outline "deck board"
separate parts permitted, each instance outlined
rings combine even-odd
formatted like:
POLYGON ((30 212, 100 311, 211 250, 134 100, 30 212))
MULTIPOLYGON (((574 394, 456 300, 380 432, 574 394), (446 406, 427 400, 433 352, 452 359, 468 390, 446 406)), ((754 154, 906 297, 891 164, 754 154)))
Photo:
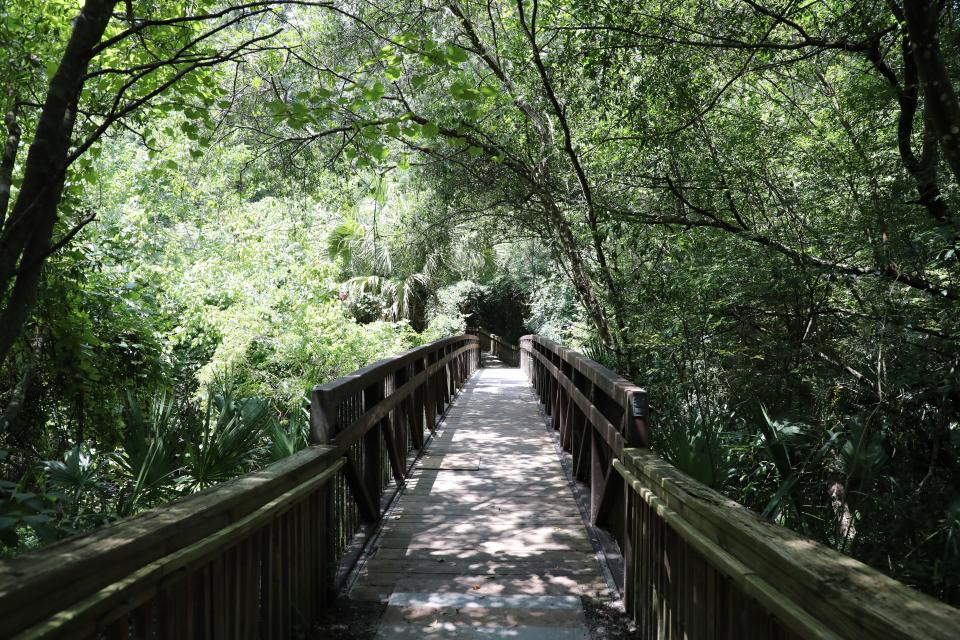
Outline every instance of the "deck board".
POLYGON ((393 507, 387 513, 370 555, 361 568, 351 590, 350 598, 388 602, 377 638, 509 637, 514 638, 589 639, 580 597, 603 597, 607 591, 593 546, 528 382, 518 368, 484 367, 469 380, 444 419, 421 461, 414 467, 393 507))

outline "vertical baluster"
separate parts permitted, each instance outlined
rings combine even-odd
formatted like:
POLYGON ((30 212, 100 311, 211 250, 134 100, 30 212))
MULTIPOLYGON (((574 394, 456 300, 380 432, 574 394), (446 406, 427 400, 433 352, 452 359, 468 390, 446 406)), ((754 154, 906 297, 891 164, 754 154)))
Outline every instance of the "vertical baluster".
MULTIPOLYGON (((432 433, 436 422, 436 407, 434 374, 430 374, 425 382, 424 387, 424 398, 426 409, 426 417, 427 427, 432 433)), ((426 360, 426 366, 429 367, 436 361, 435 354, 430 354, 426 360)))
MULTIPOLYGON (((424 444, 425 434, 425 381, 417 385, 416 389, 413 396, 413 421, 412 428, 416 431, 417 435, 415 439, 419 450, 424 444)), ((413 362, 413 375, 416 376, 423 371, 425 367, 425 363, 424 359, 418 358, 413 362)))
POLYGON ((225 575, 226 571, 224 553, 220 553, 213 560, 209 569, 209 597, 210 609, 207 616, 208 628, 212 635, 208 636, 218 640, 229 638, 227 626, 226 580, 225 575))
MULTIPOLYGON (((383 453, 382 449, 383 437, 381 431, 383 427, 382 421, 376 425, 365 434, 362 440, 364 449, 363 458, 363 481, 374 508, 379 510, 380 498, 382 491, 383 466, 382 461, 383 453)), ((364 410, 370 410, 383 399, 384 391, 384 381, 380 380, 366 388, 363 393, 364 410)))

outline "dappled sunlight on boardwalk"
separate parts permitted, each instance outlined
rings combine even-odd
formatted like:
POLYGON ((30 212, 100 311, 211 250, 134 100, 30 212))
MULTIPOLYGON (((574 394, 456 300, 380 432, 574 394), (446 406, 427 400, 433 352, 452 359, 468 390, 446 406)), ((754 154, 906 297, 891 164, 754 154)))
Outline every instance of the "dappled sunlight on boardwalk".
POLYGON ((516 368, 487 367, 474 376, 462 391, 420 462, 415 466, 397 503, 386 515, 372 554, 361 569, 350 594, 353 599, 387 601, 388 607, 381 624, 379 638, 548 638, 555 640, 588 638, 580 596, 603 597, 607 592, 592 545, 525 376, 516 368))

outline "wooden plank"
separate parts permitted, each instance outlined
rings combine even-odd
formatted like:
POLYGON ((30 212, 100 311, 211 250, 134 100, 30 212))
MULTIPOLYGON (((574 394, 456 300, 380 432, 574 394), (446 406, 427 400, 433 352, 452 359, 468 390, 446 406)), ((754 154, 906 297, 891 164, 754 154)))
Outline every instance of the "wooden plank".
MULTIPOLYGON (((397 589, 466 594, 491 593, 574 595, 606 593, 594 551, 553 444, 525 387, 522 372, 516 369, 486 369, 469 381, 430 443, 422 460, 411 470, 395 507, 385 515, 372 557, 368 559, 351 592, 351 598, 384 600, 397 589)), ((434 395, 442 394, 443 386, 434 395)))
MULTIPOLYGON (((663 522, 680 535, 685 542, 692 545, 716 567, 732 578, 744 592, 756 598, 769 609, 777 613, 778 617, 804 637, 811 638, 837 638, 842 637, 802 609, 800 605, 791 601, 762 580, 744 564, 715 544, 667 506, 618 460, 613 464, 632 490, 639 495, 652 507, 663 522)), ((676 563, 678 554, 675 550, 667 555, 676 563)), ((676 537, 669 537, 668 541, 675 545, 676 537)))
MULTIPOLYGON (((447 362, 475 348, 475 345, 467 345, 446 356, 441 360, 432 363, 424 370, 409 380, 401 387, 395 390, 391 394, 355 417, 350 423, 339 426, 333 442, 338 451, 342 452, 354 442, 358 440, 405 400, 416 389, 422 386, 428 389, 432 387, 436 390, 435 376, 439 370, 446 366, 447 362)), ((331 406, 335 406, 335 401, 330 399, 331 406)), ((351 388, 355 385, 355 381, 351 380, 351 388)), ((327 391, 333 396, 333 390, 327 391)), ((369 380, 369 375, 364 378, 369 380)))
POLYGON ((918 592, 852 559, 789 530, 765 521, 737 503, 694 481, 646 450, 629 449, 625 451, 624 465, 650 493, 697 532, 701 537, 749 568, 748 588, 768 593, 773 585, 792 602, 803 603, 803 609, 845 638, 868 634, 905 638, 913 637, 950 638, 960 626, 960 611, 918 592))
POLYGON ((332 447, 310 447, 270 466, 137 516, 101 528, 84 536, 70 539, 38 551, 0 562, 0 599, 5 614, 0 617, 0 637, 9 637, 20 631, 78 603, 138 569, 207 537, 260 508, 285 492, 322 472, 336 458, 332 447))
POLYGON ((498 562, 494 561, 484 562, 451 560, 446 562, 430 561, 399 561, 378 559, 367 564, 359 575, 361 579, 371 574, 381 573, 481 575, 508 575, 531 576, 529 575, 586 576, 594 577, 598 574, 596 562, 586 561, 556 563, 540 562, 498 562))
MULTIPOLYGON (((22 638, 41 637, 53 634, 65 634, 75 637, 87 634, 98 622, 123 616, 147 600, 156 596, 166 580, 187 575, 190 585, 189 573, 202 567, 231 544, 270 522, 291 508, 295 501, 326 484, 343 467, 343 462, 339 460, 309 481, 290 490, 245 517, 192 545, 137 569, 124 578, 85 598, 75 606, 60 612, 44 622, 23 633, 22 638)), ((192 602, 187 602, 186 616, 193 615, 192 602)))
POLYGON ((566 362, 600 388, 610 397, 616 400, 625 397, 628 391, 634 391, 645 392, 642 388, 627 380, 615 372, 599 364, 577 352, 539 335, 530 335, 521 338, 521 350, 526 343, 528 353, 544 361, 543 356, 528 345, 535 344, 540 345, 566 362))
POLYGON ((350 599, 361 601, 376 601, 385 602, 395 590, 415 590, 431 593, 464 593, 508 595, 521 594, 572 595, 601 599, 609 597, 609 591, 605 582, 599 579, 588 581, 582 579, 574 580, 564 577, 545 579, 539 577, 525 578, 514 576, 470 576, 428 575, 418 576, 416 580, 408 580, 406 576, 395 574, 380 574, 383 583, 375 584, 371 582, 358 584, 351 590, 350 599))
MULTIPOLYGON (((587 423, 602 436, 608 447, 619 457, 625 445, 623 436, 616 426, 612 424, 594 404, 574 385, 573 381, 568 378, 551 362, 542 355, 536 352, 532 352, 533 357, 539 360, 544 369, 549 372, 549 388, 541 393, 546 393, 549 399, 553 385, 561 385, 568 391, 574 402, 587 417, 587 423)), ((631 384, 631 389, 643 391, 631 384)))
POLYGON ((462 345, 457 350, 471 351, 479 349, 479 340, 474 336, 462 335, 442 339, 422 346, 416 347, 396 356, 389 357, 357 370, 345 376, 315 387, 316 389, 329 391, 334 402, 360 392, 376 381, 384 378, 387 373, 392 373, 401 367, 426 357, 430 357, 452 345, 462 345))
POLYGON ((458 470, 475 471, 480 469, 480 456, 473 454, 446 453, 437 455, 427 455, 423 456, 418 466, 420 470, 458 470))

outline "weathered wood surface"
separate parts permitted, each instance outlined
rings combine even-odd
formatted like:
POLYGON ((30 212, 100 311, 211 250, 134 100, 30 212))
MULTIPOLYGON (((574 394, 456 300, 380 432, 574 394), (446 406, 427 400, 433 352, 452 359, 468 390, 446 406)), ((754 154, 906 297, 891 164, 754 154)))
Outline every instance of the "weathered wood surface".
POLYGON ((520 349, 503 338, 497 335, 492 333, 481 327, 467 328, 467 333, 479 337, 481 350, 485 353, 498 360, 503 364, 512 367, 520 366, 520 349))
POLYGON ((616 539, 625 561, 620 577, 626 608, 638 624, 640 638, 658 639, 821 638, 960 638, 960 611, 891 579, 857 561, 784 528, 765 521, 742 506, 684 475, 644 446, 648 445, 645 391, 615 373, 577 353, 537 335, 521 338, 521 367, 530 378, 543 408, 571 456, 575 474, 589 489, 592 518, 616 539))
POLYGON ((551 439, 523 374, 516 368, 484 368, 468 382, 427 448, 426 465, 416 464, 395 507, 387 513, 375 549, 359 573, 350 595, 356 599, 376 599, 390 603, 379 630, 381 638, 514 637, 519 638, 588 639, 579 596, 609 596, 591 543, 551 439))
POLYGON ((12 560, 0 561, 0 637, 89 638, 284 638, 307 634, 321 607, 329 605, 356 532, 381 516, 381 496, 388 483, 402 481, 407 471, 407 454, 422 447, 425 431, 429 431, 479 363, 479 340, 467 335, 443 339, 384 360, 314 389, 311 415, 314 446, 258 471, 134 517, 12 560))
MULTIPOLYGON (((99 603, 122 587, 124 591, 150 589, 155 572, 128 583, 138 570, 151 570, 151 563, 167 559, 176 564, 171 555, 199 544, 274 501, 291 493, 285 504, 295 501, 298 488, 306 485, 329 469, 336 460, 330 447, 316 447, 298 453, 273 465, 136 517, 109 525, 84 536, 69 539, 39 552, 0 562, 0 637, 10 637, 37 623, 43 623, 39 629, 52 629, 48 623, 60 620, 64 635, 82 637, 79 625, 97 623, 96 615, 85 613, 101 607, 99 603)), ((276 505, 272 511, 278 511, 285 505, 276 505)))
POLYGON ((521 341, 522 369, 491 368, 469 379, 478 363, 479 338, 461 335, 420 347, 315 389, 312 418, 313 447, 266 468, 138 516, 0 564, 0 637, 145 638, 280 638, 305 633, 321 607, 329 603, 345 550, 359 526, 380 520, 383 490, 389 483, 404 481, 404 495, 389 511, 350 595, 389 602, 379 635, 383 638, 503 638, 587 639, 580 596, 605 597, 609 592, 540 412, 539 401, 589 498, 589 518, 610 532, 624 554, 621 578, 627 611, 637 619, 641 638, 960 638, 960 612, 911 589, 850 558, 766 521, 681 473, 647 449, 646 392, 578 353, 535 335, 521 341), (423 448, 428 431, 436 434, 416 468, 408 464, 423 448), (436 419, 447 410, 443 427, 435 431, 436 419), (530 376, 535 396, 520 371, 530 376))

